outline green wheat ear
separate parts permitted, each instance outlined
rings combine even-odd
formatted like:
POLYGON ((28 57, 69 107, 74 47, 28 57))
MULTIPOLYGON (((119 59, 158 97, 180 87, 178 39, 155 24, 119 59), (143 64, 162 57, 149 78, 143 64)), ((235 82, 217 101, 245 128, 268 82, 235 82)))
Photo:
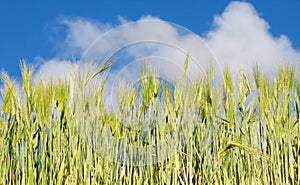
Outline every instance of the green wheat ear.
POLYGON ((189 51, 186 55, 184 62, 184 74, 185 76, 188 68, 190 57, 191 57, 189 51))
POLYGON ((2 72, 1 77, 2 82, 4 86, 3 90, 2 91, 2 98, 3 102, 2 104, 2 108, 1 113, 5 112, 9 115, 15 115, 18 103, 18 90, 16 84, 16 82, 12 80, 6 72, 2 72))
POLYGON ((111 61, 109 61, 105 63, 96 71, 88 78, 84 84, 85 87, 89 81, 90 81, 98 75, 102 73, 108 69, 113 65, 113 62, 111 61))

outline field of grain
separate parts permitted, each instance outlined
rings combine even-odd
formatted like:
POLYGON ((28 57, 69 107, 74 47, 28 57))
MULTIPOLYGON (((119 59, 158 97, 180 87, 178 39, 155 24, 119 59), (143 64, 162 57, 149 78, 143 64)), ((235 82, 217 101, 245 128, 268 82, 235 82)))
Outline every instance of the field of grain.
POLYGON ((179 81, 172 87, 164 83, 149 73, 141 83, 141 89, 129 88, 125 85, 121 88, 118 113, 106 111, 103 89, 107 65, 96 71, 88 70, 81 73, 74 72, 70 80, 33 82, 32 78, 34 69, 22 62, 21 66, 22 78, 21 86, 4 72, 1 76, 3 86, 0 125, 0 184, 135 184, 300 184, 300 105, 299 101, 300 87, 300 70, 290 65, 280 65, 276 78, 271 78, 266 74, 261 73, 258 67, 254 67, 252 74, 239 73, 238 78, 232 78, 228 68, 224 67, 224 78, 222 82, 214 82, 212 69, 207 70, 207 75, 191 81, 179 81), (139 153, 139 151, 120 149, 120 143, 124 146, 140 146, 136 149, 143 149, 144 153, 139 153), (102 75, 102 83, 88 84, 95 75, 102 75), (125 123, 135 125, 136 130, 130 129, 125 123), (164 155, 163 147, 172 152, 164 155), (146 146, 153 149, 145 150, 146 146), (149 129, 146 135, 144 129, 149 129), (140 154, 140 158, 133 157, 140 154), (146 122, 149 127, 145 128, 146 122))

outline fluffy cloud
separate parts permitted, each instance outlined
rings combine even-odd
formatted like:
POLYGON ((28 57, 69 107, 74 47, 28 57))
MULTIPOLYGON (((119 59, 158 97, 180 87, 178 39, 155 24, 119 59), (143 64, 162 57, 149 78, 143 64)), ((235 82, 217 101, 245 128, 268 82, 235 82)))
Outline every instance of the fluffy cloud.
POLYGON ((63 47, 64 45, 63 50, 64 50, 63 55, 67 56, 74 55, 81 55, 84 50, 90 46, 93 41, 94 41, 101 35, 112 28, 109 24, 105 24, 92 20, 80 18, 75 19, 71 19, 63 18, 59 20, 59 23, 67 27, 67 35, 64 42, 63 47))
MULTIPOLYGON (((59 22, 67 26, 67 36, 64 43, 65 52, 66 56, 70 56, 77 55, 89 60, 88 55, 92 59, 96 58, 103 61, 111 57, 116 60, 120 59, 108 54, 117 52, 121 56, 122 51, 115 51, 114 48, 125 48, 128 64, 132 58, 136 59, 145 56, 158 56, 174 63, 178 66, 172 65, 167 62, 160 66, 160 70, 167 76, 174 72, 176 67, 183 66, 183 62, 186 52, 190 52, 195 60, 190 64, 189 73, 203 71, 207 66, 207 61, 211 60, 212 58, 205 48, 205 45, 199 41, 199 37, 192 34, 183 34, 179 32, 185 29, 172 26, 172 24, 162 21, 153 26, 153 24, 145 24, 145 21, 154 20, 159 20, 159 18, 148 16, 140 18, 140 22, 132 23, 122 18, 119 18, 120 22, 126 25, 110 30, 114 26, 86 19, 63 19, 59 22), (139 45, 138 41, 144 41, 147 40, 161 41, 161 43, 155 42, 139 45), (196 63, 199 63, 201 69, 197 69, 196 63)), ((231 2, 221 15, 215 16, 213 29, 203 36, 202 40, 208 45, 215 55, 220 68, 226 63, 234 74, 241 68, 248 70, 252 68, 254 64, 258 63, 262 70, 270 74, 274 73, 279 63, 287 61, 298 64, 300 60, 300 53, 292 48, 291 42, 285 34, 278 37, 273 36, 270 31, 270 27, 266 21, 260 17, 256 10, 251 4, 244 2, 231 2)), ((51 74, 60 77, 66 77, 69 71, 67 62, 60 62, 52 60, 43 64, 40 68, 41 74, 51 74)), ((131 69, 131 73, 126 73, 126 75, 136 76, 131 69)), ((126 63, 126 57, 123 57, 123 62, 126 63)), ((120 67, 125 67, 119 62, 120 67)), ((112 74, 116 75, 112 70, 112 74)))
POLYGON ((214 22, 214 29, 207 33, 205 40, 209 46, 210 46, 217 57, 220 64, 227 64, 233 72, 241 68, 248 69, 252 67, 256 63, 266 72, 273 73, 280 62, 288 62, 293 63, 300 62, 300 52, 293 49, 290 41, 287 36, 283 35, 277 38, 272 35, 269 30, 270 26, 266 21, 262 19, 251 4, 242 2, 232 2, 228 6, 222 14, 215 17, 214 22))
POLYGON ((41 64, 38 71, 34 74, 33 81, 35 83, 40 79, 44 81, 57 81, 61 79, 70 80, 70 77, 72 69, 72 63, 69 61, 64 61, 56 59, 52 59, 48 61, 43 61, 40 59, 41 64))

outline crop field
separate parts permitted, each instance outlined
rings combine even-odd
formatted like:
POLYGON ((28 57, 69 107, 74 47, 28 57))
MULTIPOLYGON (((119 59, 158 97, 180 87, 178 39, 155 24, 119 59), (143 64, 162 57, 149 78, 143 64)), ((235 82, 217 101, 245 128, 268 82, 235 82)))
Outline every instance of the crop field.
POLYGON ((69 80, 42 81, 33 82, 34 69, 23 62, 20 67, 22 76, 22 82, 16 82, 5 72, 1 73, 2 87, 2 103, 0 123, 0 184, 44 184, 179 184, 300 184, 300 69, 287 64, 279 66, 275 78, 261 72, 258 66, 254 66, 251 75, 241 71, 237 78, 232 77, 227 66, 223 71, 223 78, 220 82, 214 79, 213 67, 207 70, 207 74, 190 81, 180 80, 172 86, 151 74, 151 69, 143 71, 140 87, 121 86, 118 107, 110 112, 105 103, 107 96, 103 90, 105 86, 108 64, 95 71, 93 66, 79 73, 75 67, 69 80), (97 75, 102 76, 96 81, 92 79, 97 75))

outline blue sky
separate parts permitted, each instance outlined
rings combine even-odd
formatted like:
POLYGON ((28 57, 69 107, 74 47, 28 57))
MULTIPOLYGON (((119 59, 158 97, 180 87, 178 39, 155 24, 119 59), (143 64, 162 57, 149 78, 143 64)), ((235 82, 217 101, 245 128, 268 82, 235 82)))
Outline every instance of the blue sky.
MULTIPOLYGON (((12 1, 0 1, 0 42, 1 68, 9 72, 9 74, 18 77, 19 75, 19 63, 20 59, 24 59, 30 63, 36 63, 42 61, 36 58, 41 58, 44 63, 49 60, 61 55, 63 48, 66 47, 66 39, 70 33, 70 24, 62 24, 62 20, 66 20, 75 22, 79 19, 89 21, 96 24, 98 22, 113 25, 119 24, 118 17, 121 16, 127 20, 134 21, 138 20, 143 16, 149 15, 158 17, 162 20, 172 22, 181 25, 202 36, 207 37, 208 42, 215 45, 216 51, 220 46, 216 44, 218 36, 211 36, 214 38, 209 39, 207 34, 215 28, 214 17, 217 15, 221 16, 224 11, 229 4, 229 1, 221 1, 217 0, 207 1, 192 0, 187 2, 181 1, 171 1, 167 0, 161 1, 156 0, 148 1, 137 0, 127 1, 102 1, 98 0, 92 1, 59 1, 55 0, 49 1, 12 1)), ((256 0, 258 1, 248 1, 254 8, 258 16, 266 22, 269 26, 270 35, 276 39, 281 35, 285 35, 288 39, 294 52, 300 52, 300 28, 299 24, 300 16, 299 11, 300 5, 300 1, 294 0, 286 1, 282 0, 268 1, 256 0)), ((63 55, 67 59, 70 55, 63 55)), ((255 56, 255 52, 249 54, 255 56)), ((220 53, 221 56, 226 54, 220 53)))

